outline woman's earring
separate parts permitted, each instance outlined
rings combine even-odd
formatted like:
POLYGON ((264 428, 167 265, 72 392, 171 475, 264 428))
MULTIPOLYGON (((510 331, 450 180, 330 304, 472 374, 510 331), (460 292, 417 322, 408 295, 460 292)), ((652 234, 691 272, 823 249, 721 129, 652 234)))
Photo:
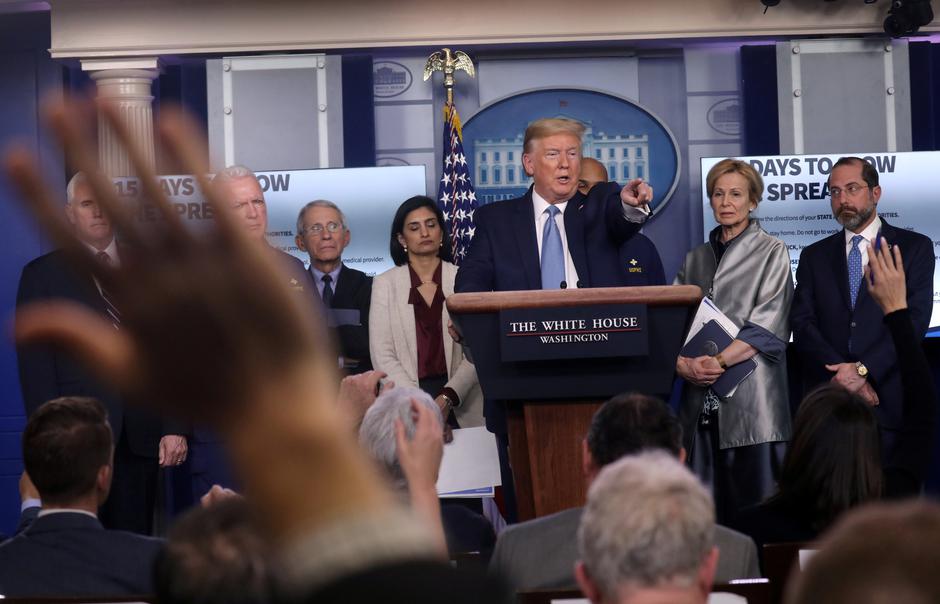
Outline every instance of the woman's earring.
POLYGON ((404 252, 407 252, 408 250, 407 246, 404 244, 402 244, 402 245, 404 252))

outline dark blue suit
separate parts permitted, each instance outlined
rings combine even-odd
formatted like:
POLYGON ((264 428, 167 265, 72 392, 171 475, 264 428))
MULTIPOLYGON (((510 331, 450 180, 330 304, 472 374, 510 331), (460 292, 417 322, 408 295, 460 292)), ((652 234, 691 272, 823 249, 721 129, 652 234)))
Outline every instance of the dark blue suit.
MULTIPOLYGON (((477 210, 474 216, 476 228, 467 258, 460 265, 455 284, 455 292, 506 291, 541 289, 541 271, 532 201, 532 187, 523 197, 489 204, 477 210)), ((614 183, 596 185, 586 197, 576 192, 563 213, 568 249, 578 274, 579 282, 568 287, 607 287, 627 285, 627 277, 620 261, 619 247, 639 230, 643 223, 633 223, 624 219, 619 186, 614 183)))
MULTIPOLYGON (((504 291, 542 289, 541 272, 531 188, 520 198, 490 204, 476 210, 474 220, 476 227, 468 255, 461 264, 455 282, 455 292, 504 291)), ((621 246, 640 230, 642 223, 629 222, 624 218, 619 186, 615 182, 594 186, 586 197, 576 191, 563 214, 568 250, 578 275, 578 282, 568 287, 608 287, 632 284, 621 260, 621 246)), ((484 412, 487 429, 496 434, 505 495, 511 522, 515 517, 515 504, 507 453, 507 424, 503 405, 488 398, 484 398, 484 412)))
MULTIPOLYGON (((864 283, 860 287, 854 311, 850 303, 845 237, 841 229, 836 233, 805 248, 802 252, 797 272, 797 284, 790 316, 795 345, 802 358, 804 385, 808 388, 830 380, 833 373, 825 369, 825 364, 861 361, 869 370, 868 380, 878 394, 881 404, 874 409, 883 428, 894 430, 901 426, 902 391, 896 353, 891 337, 883 322, 883 312, 869 294, 864 283)), ((889 245, 900 245, 906 277, 907 297, 911 319, 918 337, 922 337, 928 328, 932 307, 933 293, 934 255, 931 240, 924 235, 890 226, 882 218, 882 235, 889 245)))
MULTIPOLYGON (((102 508, 101 517, 110 526, 149 534, 157 486, 157 466, 158 446, 162 436, 168 434, 186 434, 186 428, 165 421, 153 414, 136 406, 125 406, 119 394, 96 379, 75 357, 56 347, 32 345, 17 347, 19 374, 26 415, 30 415, 43 403, 62 396, 88 396, 98 399, 106 408, 116 447, 114 480, 110 497, 102 508)), ((57 299, 78 303, 106 317, 105 304, 91 275, 74 269, 62 251, 53 251, 29 262, 23 269, 17 293, 17 307, 37 301, 57 299)))
POLYGON ((664 270, 661 259, 655 246, 651 240, 641 233, 637 233, 621 245, 619 252, 619 260, 621 268, 625 273, 624 286, 654 286, 666 284, 664 270))
MULTIPOLYGON (((197 499, 208 492, 214 484, 237 490, 240 486, 234 475, 224 444, 216 433, 207 427, 198 425, 193 427, 190 445, 189 463, 191 476, 192 499, 197 499)), ((287 287, 297 295, 302 297, 309 306, 319 308, 320 302, 312 276, 305 268, 303 262, 294 256, 274 247, 267 246, 283 274, 287 287)))
POLYGON ((105 530, 98 520, 80 513, 63 512, 36 518, 26 530, 0 546, 0 593, 8 596, 110 596, 145 595, 153 593, 152 574, 152 563, 162 544, 162 540, 122 531, 105 530))

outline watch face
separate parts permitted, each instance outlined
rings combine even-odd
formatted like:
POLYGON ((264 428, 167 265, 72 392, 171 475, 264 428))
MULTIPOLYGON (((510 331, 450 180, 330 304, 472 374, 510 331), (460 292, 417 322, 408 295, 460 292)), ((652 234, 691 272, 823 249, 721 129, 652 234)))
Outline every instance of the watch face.
POLYGON ((858 362, 857 367, 857 371, 858 375, 862 377, 866 377, 868 373, 867 367, 863 364, 858 362))

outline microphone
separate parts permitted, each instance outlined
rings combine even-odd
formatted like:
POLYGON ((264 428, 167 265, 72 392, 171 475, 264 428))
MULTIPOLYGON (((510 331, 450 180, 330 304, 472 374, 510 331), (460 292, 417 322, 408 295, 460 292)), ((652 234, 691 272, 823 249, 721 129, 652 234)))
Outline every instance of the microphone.
POLYGON ((567 282, 563 280, 560 283, 560 289, 567 289, 567 282))

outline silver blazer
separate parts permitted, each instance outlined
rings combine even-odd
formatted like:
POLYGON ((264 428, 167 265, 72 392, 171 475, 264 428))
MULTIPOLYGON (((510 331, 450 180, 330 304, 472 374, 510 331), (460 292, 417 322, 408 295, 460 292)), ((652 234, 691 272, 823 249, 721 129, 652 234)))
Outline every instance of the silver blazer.
MULTIPOLYGON (((697 284, 740 329, 746 322, 762 328, 784 343, 789 342, 790 332, 788 316, 794 290, 787 247, 784 242, 771 236, 761 228, 757 220, 753 218, 747 228, 726 250, 719 267, 710 242, 699 246, 689 252, 675 280, 676 284, 697 284)), ((733 396, 721 399, 719 407, 719 441, 722 449, 790 439, 791 432, 785 352, 774 357, 759 353, 752 358, 757 362, 757 369, 740 384, 733 396)), ((685 383, 679 417, 683 427, 685 446, 690 450, 698 419, 703 407, 705 388, 685 383)))

